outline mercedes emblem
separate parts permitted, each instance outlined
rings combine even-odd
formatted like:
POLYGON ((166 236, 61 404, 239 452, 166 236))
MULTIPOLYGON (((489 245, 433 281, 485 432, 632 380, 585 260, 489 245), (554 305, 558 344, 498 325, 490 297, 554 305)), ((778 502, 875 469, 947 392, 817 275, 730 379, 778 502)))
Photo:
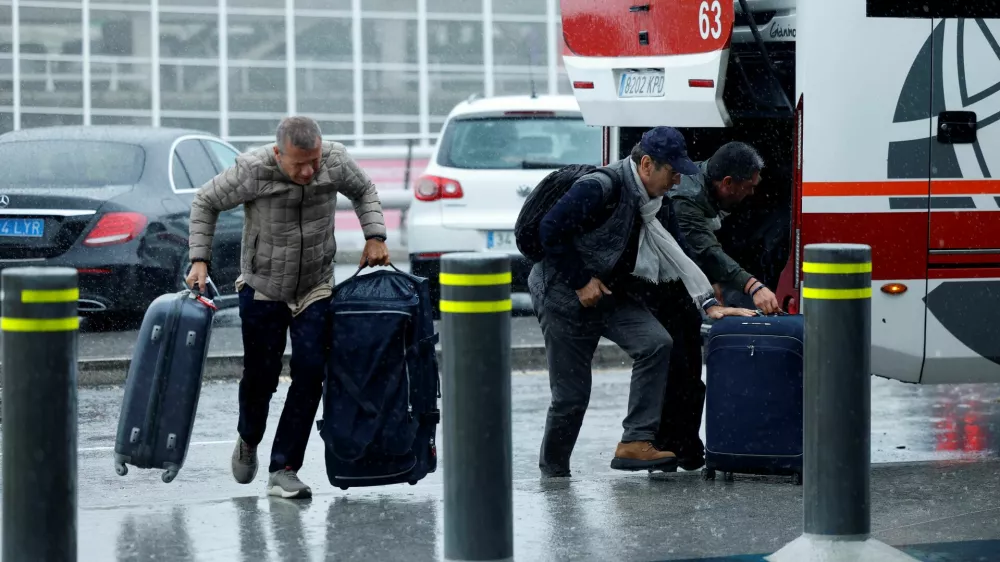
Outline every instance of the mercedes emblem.
POLYGON ((531 186, 525 185, 520 185, 517 190, 517 194, 522 197, 525 198, 530 194, 533 189, 531 186))
POLYGON ((10 202, 9 196, 5 194, 0 194, 0 207, 4 208, 8 207, 8 206, 10 202))

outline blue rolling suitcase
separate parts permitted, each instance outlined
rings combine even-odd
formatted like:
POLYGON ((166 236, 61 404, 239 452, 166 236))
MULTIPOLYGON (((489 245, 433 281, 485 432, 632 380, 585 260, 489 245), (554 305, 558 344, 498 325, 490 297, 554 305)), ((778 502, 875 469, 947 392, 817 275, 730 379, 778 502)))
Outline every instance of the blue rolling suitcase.
POLYGON ((162 295, 151 303, 143 319, 127 377, 114 450, 114 460, 117 473, 123 476, 128 473, 127 464, 144 469, 163 469, 162 480, 168 483, 174 479, 185 461, 198 404, 214 315, 217 309, 213 302, 197 292, 186 290, 177 293, 162 295))
POLYGON ((379 270, 363 275, 355 275, 336 286, 331 303, 331 345, 323 398, 323 418, 316 423, 325 444, 326 467, 330 483, 342 489, 404 483, 415 484, 437 469, 436 432, 440 419, 438 404, 440 389, 436 345, 439 336, 435 334, 428 279, 397 270, 379 270))
POLYGON ((802 472, 803 411, 803 315, 779 315, 751 317, 725 317, 714 323, 709 331, 706 358, 707 381, 706 396, 706 445, 704 478, 715 479, 716 471, 722 472, 725 480, 733 480, 733 473, 794 476, 796 484, 801 484, 802 472))

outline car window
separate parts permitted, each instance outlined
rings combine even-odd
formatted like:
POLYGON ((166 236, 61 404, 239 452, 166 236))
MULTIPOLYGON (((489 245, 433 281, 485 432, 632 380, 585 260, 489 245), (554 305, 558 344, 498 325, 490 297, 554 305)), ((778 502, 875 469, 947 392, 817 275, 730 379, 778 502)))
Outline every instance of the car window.
POLYGON ((462 118, 453 120, 448 124, 442 138, 438 158, 438 164, 449 167, 471 169, 491 169, 556 168, 572 164, 588 164, 599 165, 601 160, 602 141, 601 128, 587 126, 582 118, 532 117, 517 117, 462 118))
POLYGON ((189 176, 194 188, 199 188, 216 176, 217 172, 208 153, 197 139, 189 139, 183 141, 176 146, 176 154, 182 162, 189 176))
MULTIPOLYGON (((225 144, 216 141, 201 139, 203 151, 210 156, 210 161, 214 168, 216 174, 220 173, 231 167, 235 164, 235 160, 239 153, 225 144)), ((244 210, 242 204, 236 207, 220 214, 219 224, 223 224, 232 223, 233 228, 241 228, 244 215, 244 210)), ((199 188, 204 183, 194 186, 199 188)))
POLYGON ((111 185, 129 185, 137 183, 142 175, 145 162, 145 150, 140 146, 121 142, 81 140, 31 140, 0 143, 0 185, 24 187, 63 187, 70 186, 93 187, 111 185))
POLYGON ((203 142, 212 158, 218 172, 226 170, 234 165, 237 157, 239 156, 239 152, 222 143, 217 141, 205 140, 203 142))
POLYGON ((177 154, 175 152, 172 158, 172 176, 175 189, 189 189, 193 188, 190 178, 183 164, 177 154))

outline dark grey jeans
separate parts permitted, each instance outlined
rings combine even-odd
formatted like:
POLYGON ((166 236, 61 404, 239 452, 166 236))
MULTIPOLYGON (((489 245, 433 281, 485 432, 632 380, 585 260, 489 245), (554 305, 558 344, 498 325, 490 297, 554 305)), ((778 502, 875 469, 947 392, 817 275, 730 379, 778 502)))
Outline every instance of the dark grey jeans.
POLYGON ((545 341, 552 399, 548 411, 540 455, 539 465, 544 474, 569 473, 569 460, 578 437, 591 394, 593 357, 602 335, 618 345, 634 360, 627 415, 623 421, 623 441, 654 441, 659 428, 672 346, 671 336, 647 308, 627 296, 608 295, 593 309, 583 309, 573 314, 560 313, 536 304, 536 310, 545 341))

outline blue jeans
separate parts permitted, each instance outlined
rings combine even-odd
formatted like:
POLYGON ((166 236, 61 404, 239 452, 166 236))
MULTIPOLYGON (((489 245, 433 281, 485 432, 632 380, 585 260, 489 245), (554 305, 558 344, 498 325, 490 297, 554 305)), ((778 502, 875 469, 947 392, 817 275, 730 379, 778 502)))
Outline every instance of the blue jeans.
POLYGON ((329 300, 317 301, 293 317, 288 306, 284 302, 254 300, 254 290, 246 284, 239 294, 239 304, 244 352, 244 367, 239 389, 239 414, 238 431, 243 440, 250 445, 256 446, 262 441, 268 417, 270 399, 277 389, 289 328, 291 332, 292 353, 290 363, 291 385, 279 420, 270 458, 269 473, 286 468, 297 470, 301 468, 307 444, 322 395, 329 338, 328 310, 329 300))

